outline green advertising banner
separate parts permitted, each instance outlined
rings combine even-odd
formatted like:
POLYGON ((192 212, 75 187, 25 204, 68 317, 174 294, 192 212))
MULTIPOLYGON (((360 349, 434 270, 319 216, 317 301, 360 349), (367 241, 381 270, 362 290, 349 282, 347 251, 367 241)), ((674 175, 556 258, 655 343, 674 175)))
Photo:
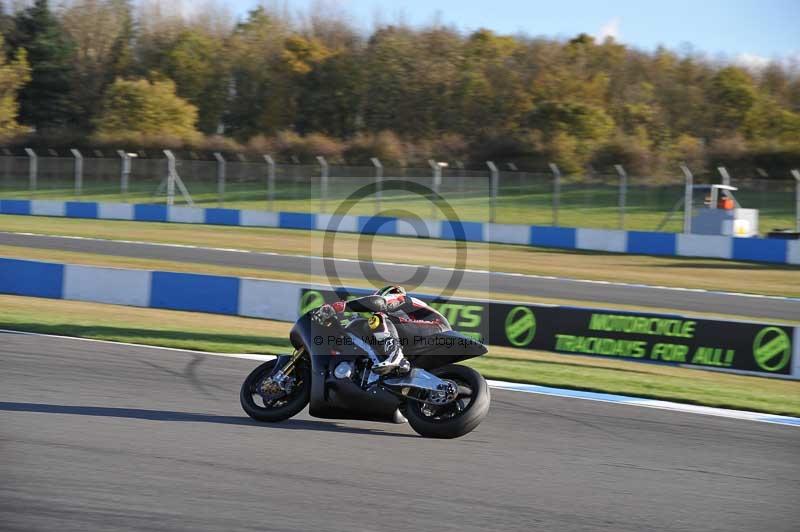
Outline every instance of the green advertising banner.
POLYGON ((566 307, 515 306, 507 304, 489 303, 492 327, 487 337, 490 344, 543 350, 560 353, 590 355, 606 357, 739 370, 771 374, 790 375, 792 367, 792 327, 752 323, 690 318, 684 316, 648 314, 566 307))
MULTIPOLYGON (((691 318, 683 316, 568 307, 459 300, 431 300, 421 297, 444 315, 456 330, 491 345, 583 355, 754 372, 770 375, 790 375, 792 370, 793 346, 793 328, 779 325, 691 318)), ((302 290, 300 309, 303 313, 322 304, 339 300, 337 293, 329 290, 302 290)))

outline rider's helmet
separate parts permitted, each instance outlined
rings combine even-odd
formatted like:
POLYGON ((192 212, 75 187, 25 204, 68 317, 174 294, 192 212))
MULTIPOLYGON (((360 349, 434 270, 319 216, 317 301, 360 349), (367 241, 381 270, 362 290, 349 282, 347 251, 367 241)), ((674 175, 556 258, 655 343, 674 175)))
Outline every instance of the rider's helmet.
POLYGON ((395 285, 391 285, 382 288, 375 292, 375 295, 383 296, 386 297, 394 295, 406 295, 406 291, 403 287, 395 285))

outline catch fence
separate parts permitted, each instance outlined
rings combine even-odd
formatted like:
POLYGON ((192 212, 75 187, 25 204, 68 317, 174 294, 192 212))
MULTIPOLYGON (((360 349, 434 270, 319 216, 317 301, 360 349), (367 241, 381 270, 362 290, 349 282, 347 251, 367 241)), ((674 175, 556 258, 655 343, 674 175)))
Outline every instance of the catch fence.
MULTIPOLYGON (((457 164, 430 161, 428 167, 395 167, 373 159, 370 166, 331 165, 320 156, 315 164, 278 164, 269 156, 251 157, 216 154, 208 159, 193 153, 175 159, 174 172, 170 172, 169 151, 136 153, 100 151, 81 153, 74 149, 69 157, 50 150, 28 150, 24 154, 0 154, 0 197, 7 199, 46 199, 141 203, 186 203, 240 209, 329 213, 368 214, 429 219, 457 218, 462 220, 612 229, 682 231, 686 175, 677 167, 674 176, 631 176, 618 164, 611 173, 587 173, 583 175, 563 175, 556 165, 538 172, 520 171, 488 162, 484 169, 464 168, 457 164), (444 201, 435 202, 437 193, 444 201)), ((732 176, 728 182, 737 187, 736 198, 743 207, 759 209, 762 231, 789 229, 800 231, 800 172, 794 171, 795 178, 783 180, 732 176)), ((705 182, 726 182, 725 171, 718 177, 705 176, 705 182)), ((695 177, 694 185, 703 182, 695 177)))

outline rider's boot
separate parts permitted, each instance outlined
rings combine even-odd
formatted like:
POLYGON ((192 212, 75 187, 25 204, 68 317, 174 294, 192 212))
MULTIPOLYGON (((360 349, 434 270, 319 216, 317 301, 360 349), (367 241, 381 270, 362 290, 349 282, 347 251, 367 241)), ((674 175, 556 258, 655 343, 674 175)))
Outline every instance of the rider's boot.
POLYGON ((386 354, 386 358, 382 361, 372 366, 372 371, 379 375, 385 375, 395 370, 401 373, 407 373, 411 368, 409 361, 403 355, 401 346, 397 340, 392 337, 384 341, 384 346, 386 354))

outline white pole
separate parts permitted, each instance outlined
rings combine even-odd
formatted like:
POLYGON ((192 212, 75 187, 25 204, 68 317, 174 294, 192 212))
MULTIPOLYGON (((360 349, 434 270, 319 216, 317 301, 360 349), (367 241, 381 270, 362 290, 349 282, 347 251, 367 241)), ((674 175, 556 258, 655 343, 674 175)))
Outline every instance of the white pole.
POLYGON ((684 212, 683 230, 684 234, 690 234, 692 231, 693 197, 693 175, 692 173, 686 164, 681 164, 680 166, 685 178, 684 212))
POLYGON ((731 182, 731 178, 730 175, 725 167, 721 166, 717 168, 717 169, 719 173, 722 178, 722 184, 728 186, 730 186, 731 182))
POLYGON ((374 157, 370 159, 375 169, 375 182, 376 186, 375 199, 375 213, 377 214, 381 211, 382 191, 383 169, 382 164, 378 158, 374 157))
POLYGON ((795 231, 800 233, 800 170, 794 169, 790 172, 796 181, 796 190, 795 197, 796 203, 795 208, 796 216, 795 231))
MULTIPOLYGON (((433 192, 437 195, 439 194, 442 177, 441 167, 438 162, 431 159, 428 162, 433 171, 432 180, 432 188, 433 192)), ((436 219, 437 206, 437 202, 434 197, 434 201, 431 202, 432 205, 431 210, 431 219, 436 219)))
POLYGON ((487 165, 490 171, 490 204, 489 223, 495 223, 496 219, 496 205, 499 188, 499 172, 497 166, 491 161, 487 161, 487 165))
POLYGON ((117 153, 121 160, 120 189, 122 195, 125 196, 128 194, 129 184, 129 177, 131 170, 131 157, 125 151, 121 150, 117 150, 117 153))
POLYGON ((171 206, 174 204, 175 182, 175 176, 177 173, 175 155, 169 150, 163 150, 168 160, 167 194, 167 204, 171 206))
POLYGON ((273 159, 270 155, 264 155, 264 159, 268 165, 267 184, 268 206, 268 211, 274 211, 275 182, 275 163, 273 159))
POLYGON ((619 186, 619 228, 624 231, 625 225, 626 202, 628 179, 627 173, 622 165, 614 165, 620 179, 619 186))
POLYGON ((37 191, 38 171, 38 158, 34 150, 29 148, 25 148, 25 151, 29 158, 29 187, 31 191, 37 191))
POLYGON ((79 150, 75 149, 70 149, 71 152, 74 158, 74 183, 75 191, 76 195, 81 195, 83 190, 83 157, 79 150))
POLYGON ((224 202, 225 189, 226 171, 226 162, 223 156, 220 152, 215 152, 214 156, 217 161, 217 182, 218 202, 218 206, 221 207, 224 202))
POLYGON ((549 163, 549 166, 553 175, 554 182, 553 183, 553 202, 552 206, 553 216, 553 225, 557 227, 559 224, 560 196, 561 190, 561 171, 555 163, 549 163))
POLYGON ((321 178, 321 210, 323 213, 326 212, 326 206, 328 198, 329 167, 327 162, 323 156, 317 156, 316 158, 320 166, 321 178))

